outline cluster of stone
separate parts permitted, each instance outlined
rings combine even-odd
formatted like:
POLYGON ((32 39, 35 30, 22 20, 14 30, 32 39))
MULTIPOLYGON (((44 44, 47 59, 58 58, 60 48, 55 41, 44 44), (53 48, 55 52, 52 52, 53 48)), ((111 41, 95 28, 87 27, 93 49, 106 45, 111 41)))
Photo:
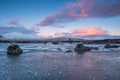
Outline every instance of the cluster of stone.
POLYGON ((117 45, 107 44, 106 43, 105 48, 118 48, 120 46, 117 45))

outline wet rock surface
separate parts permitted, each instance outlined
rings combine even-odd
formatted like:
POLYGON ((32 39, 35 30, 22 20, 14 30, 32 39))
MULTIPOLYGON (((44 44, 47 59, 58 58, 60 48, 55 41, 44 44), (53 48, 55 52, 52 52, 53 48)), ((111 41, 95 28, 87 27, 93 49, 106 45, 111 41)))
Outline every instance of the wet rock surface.
POLYGON ((16 44, 12 44, 8 46, 7 50, 7 54, 19 54, 23 53, 23 51, 20 47, 20 46, 16 44))
POLYGON ((68 50, 64 51, 69 53, 70 52, 74 52, 71 50, 68 50))
POLYGON ((77 44, 74 50, 75 51, 78 53, 82 53, 88 51, 92 50, 91 49, 91 47, 87 47, 82 44, 77 44))
POLYGON ((120 46, 111 44, 107 44, 106 43, 105 48, 120 48, 118 47, 120 46))

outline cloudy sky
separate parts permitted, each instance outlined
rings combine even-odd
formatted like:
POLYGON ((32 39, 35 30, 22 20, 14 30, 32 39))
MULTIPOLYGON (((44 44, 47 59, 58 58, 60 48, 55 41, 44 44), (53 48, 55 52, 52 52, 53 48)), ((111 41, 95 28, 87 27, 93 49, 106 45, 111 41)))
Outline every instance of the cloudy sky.
POLYGON ((93 39, 94 38, 106 38, 111 37, 109 38, 119 37, 120 35, 120 0, 0 0, 0 34, 1 34, 6 37, 13 38, 44 38, 63 37, 72 37, 89 38, 93 39))

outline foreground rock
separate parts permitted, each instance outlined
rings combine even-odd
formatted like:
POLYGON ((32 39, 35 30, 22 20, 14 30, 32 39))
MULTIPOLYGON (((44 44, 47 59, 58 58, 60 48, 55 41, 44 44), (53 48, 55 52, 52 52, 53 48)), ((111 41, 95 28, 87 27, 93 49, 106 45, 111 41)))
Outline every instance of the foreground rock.
POLYGON ((14 44, 10 45, 9 45, 7 49, 7 54, 19 54, 23 53, 23 50, 18 46, 20 45, 14 44))
POLYGON ((99 48, 97 47, 90 47, 92 51, 93 50, 99 50, 99 48))
POLYGON ((106 48, 119 48, 119 46, 110 44, 106 44, 105 47, 106 48))
POLYGON ((69 53, 70 52, 74 52, 71 50, 68 50, 64 51, 69 53))
POLYGON ((90 51, 92 49, 89 47, 87 47, 82 44, 77 44, 77 45, 74 50, 78 53, 82 53, 86 51, 90 51))

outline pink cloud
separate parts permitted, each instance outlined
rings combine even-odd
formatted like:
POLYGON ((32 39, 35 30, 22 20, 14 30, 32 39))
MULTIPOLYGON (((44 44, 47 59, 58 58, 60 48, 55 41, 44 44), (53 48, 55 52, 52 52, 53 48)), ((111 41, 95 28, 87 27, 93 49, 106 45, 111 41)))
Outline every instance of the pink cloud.
POLYGON ((40 36, 44 38, 53 38, 54 34, 55 33, 50 32, 46 33, 42 33, 41 31, 37 31, 36 34, 38 36, 40 36))
POLYGON ((60 10, 60 11, 47 16, 44 20, 36 24, 36 26, 44 26, 55 25, 59 23, 66 22, 70 22, 78 20, 84 18, 88 18, 101 17, 105 18, 106 17, 111 17, 115 16, 120 15, 120 1, 118 0, 115 1, 117 2, 113 2, 112 0, 77 0, 76 2, 72 2, 67 4, 63 10, 60 10), (103 3, 105 4, 100 4, 103 3))
POLYGON ((65 26, 58 26, 58 28, 65 28, 65 26))
POLYGON ((67 4, 65 8, 59 12, 51 14, 52 15, 47 15, 49 16, 44 19, 46 20, 43 20, 43 21, 36 24, 36 26, 47 26, 55 24, 53 23, 66 22, 70 22, 74 20, 77 20, 84 17, 88 16, 87 12, 88 12, 93 2, 92 3, 93 0, 90 1, 92 2, 88 2, 87 0, 78 0, 77 2, 73 3, 71 3, 67 4))
POLYGON ((79 36, 83 37, 87 37, 98 36, 102 36, 107 34, 109 32, 104 30, 103 30, 99 28, 94 27, 88 28, 90 27, 86 28, 82 28, 73 30, 73 32, 71 36, 74 37, 79 37, 79 36))
POLYGON ((52 37, 48 34, 37 33, 37 36, 41 36, 45 38, 47 38, 52 37))
POLYGON ((55 34, 57 38, 58 37, 69 37, 67 36, 72 37, 96 37, 108 35, 106 34, 109 32, 100 28, 94 27, 89 28, 91 27, 85 27, 87 28, 82 28, 76 29, 68 33, 57 33, 55 34))
POLYGON ((19 21, 18 23, 19 19, 14 19, 12 20, 6 24, 13 25, 19 25, 19 21))
POLYGON ((66 8, 66 12, 68 16, 69 14, 69 17, 74 17, 72 18, 78 19, 89 16, 88 12, 89 12, 94 2, 94 0, 91 0, 89 3, 89 0, 79 0, 75 3, 69 3, 66 8))
POLYGON ((48 16, 45 20, 36 24, 36 26, 47 26, 54 23, 56 21, 58 20, 56 19, 63 17, 58 13, 54 13, 56 14, 52 14, 48 16))

